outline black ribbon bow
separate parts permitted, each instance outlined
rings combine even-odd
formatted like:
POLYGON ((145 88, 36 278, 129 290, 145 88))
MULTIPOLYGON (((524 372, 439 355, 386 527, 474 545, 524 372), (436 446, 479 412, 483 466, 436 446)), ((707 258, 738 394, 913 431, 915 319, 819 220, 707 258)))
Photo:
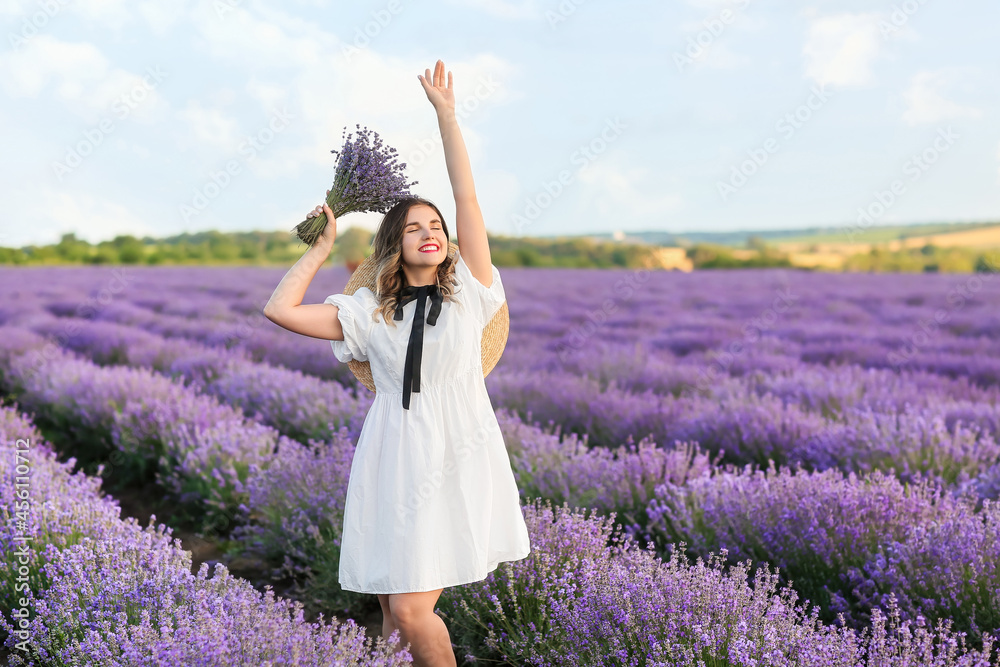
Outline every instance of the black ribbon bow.
POLYGON ((408 343, 404 367, 403 384, 403 409, 409 409, 411 386, 413 392, 420 392, 420 375, 426 298, 430 296, 432 304, 427 319, 427 324, 434 326, 441 311, 443 297, 437 284, 417 286, 406 286, 402 289, 401 296, 395 308, 394 319, 398 321, 403 320, 403 306, 410 301, 416 299, 417 303, 408 343))

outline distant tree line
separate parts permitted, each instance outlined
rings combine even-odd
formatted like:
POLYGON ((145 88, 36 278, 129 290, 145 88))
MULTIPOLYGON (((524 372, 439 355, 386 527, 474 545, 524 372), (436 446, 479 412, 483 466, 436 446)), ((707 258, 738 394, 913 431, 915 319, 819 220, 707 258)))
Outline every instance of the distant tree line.
POLYGON ((775 267, 792 267, 788 255, 767 244, 760 236, 751 236, 746 242, 745 252, 733 247, 708 243, 696 243, 686 251, 696 269, 758 268, 775 267))
MULTIPOLYGON (((109 241, 92 244, 69 232, 56 244, 18 248, 0 248, 0 265, 142 264, 147 265, 248 265, 291 266, 307 248, 288 232, 230 232, 208 231, 182 234, 162 239, 121 235, 109 241)), ((650 255, 658 246, 597 240, 585 237, 543 238, 490 236, 491 255, 494 265, 561 268, 637 268, 657 265, 650 255)), ((921 248, 892 251, 879 247, 847 258, 842 268, 846 271, 968 273, 1000 270, 1000 252, 970 248, 943 248, 927 244, 921 248)), ((751 236, 743 248, 707 243, 697 243, 687 248, 686 253, 696 269, 793 267, 788 255, 767 243, 760 236, 751 236)), ((349 227, 339 232, 330 261, 337 264, 362 261, 370 251, 372 233, 358 227, 349 227)))
MULTIPOLYGON (((136 265, 291 265, 305 252, 306 246, 287 232, 208 232, 182 234, 161 239, 123 235, 94 245, 71 234, 64 234, 56 244, 18 248, 0 248, 0 264, 15 265, 129 264, 136 265)), ((653 246, 596 241, 587 238, 549 239, 515 238, 490 235, 492 262, 498 266, 576 267, 585 268, 638 268, 647 265, 653 246)), ((340 264, 364 259, 370 251, 373 233, 357 227, 350 227, 339 232, 329 261, 340 264)))

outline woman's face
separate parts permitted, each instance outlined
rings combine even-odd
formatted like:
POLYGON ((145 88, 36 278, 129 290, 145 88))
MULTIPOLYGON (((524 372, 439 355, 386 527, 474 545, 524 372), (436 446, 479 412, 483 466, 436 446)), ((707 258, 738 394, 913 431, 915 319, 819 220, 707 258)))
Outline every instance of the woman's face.
POLYGON ((417 204, 409 208, 403 234, 402 248, 403 262, 408 265, 415 268, 426 267, 436 267, 447 258, 448 248, 448 240, 445 234, 442 223, 434 209, 427 205, 417 204))

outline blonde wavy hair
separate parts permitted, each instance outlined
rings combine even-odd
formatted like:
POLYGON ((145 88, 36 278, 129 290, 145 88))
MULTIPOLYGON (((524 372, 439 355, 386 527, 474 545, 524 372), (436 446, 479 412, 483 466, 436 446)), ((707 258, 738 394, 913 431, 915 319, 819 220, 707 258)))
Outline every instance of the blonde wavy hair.
MULTIPOLYGON (((372 314, 381 313, 384 321, 395 327, 394 312, 401 296, 401 291, 406 285, 406 276, 402 269, 403 263, 402 242, 408 212, 411 207, 417 205, 426 205, 434 210, 441 221, 443 231, 450 244, 450 236, 445 219, 436 205, 423 197, 412 196, 400 200, 386 213, 379 225, 373 240, 371 260, 376 264, 376 285, 375 294, 380 304, 372 314)), ((453 288, 458 284, 455 275, 455 259, 448 255, 437 268, 437 282, 444 300, 449 301, 454 293, 453 288)))

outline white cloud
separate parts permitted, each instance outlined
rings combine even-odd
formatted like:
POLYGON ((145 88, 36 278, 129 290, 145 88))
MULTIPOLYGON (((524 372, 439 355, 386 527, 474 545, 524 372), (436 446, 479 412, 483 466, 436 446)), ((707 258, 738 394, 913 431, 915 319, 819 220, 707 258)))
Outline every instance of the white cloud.
POLYGON ((261 5, 252 11, 241 4, 234 7, 226 3, 205 2, 195 6, 190 17, 193 26, 205 40, 200 44, 212 57, 250 69, 278 70, 323 65, 329 69, 331 52, 338 43, 337 36, 320 28, 318 22, 299 19, 261 5), (223 13, 216 9, 220 6, 228 7, 223 13))
POLYGON ((873 62, 879 53, 882 42, 878 28, 878 15, 869 13, 855 14, 846 13, 837 15, 811 18, 803 51, 805 58, 806 75, 820 84, 846 87, 870 85, 874 83, 873 62))
POLYGON ((0 79, 7 94, 12 97, 36 97, 51 81, 56 80, 61 96, 67 99, 79 97, 79 90, 86 84, 100 82, 110 69, 109 63, 97 47, 88 42, 69 43, 59 40, 49 35, 41 34, 31 39, 20 49, 3 53, 0 57, 0 70, 5 73, 0 79))
POLYGON ((687 0, 687 4, 703 12, 704 18, 679 22, 677 29, 685 34, 684 45, 674 52, 674 59, 681 71, 688 65, 694 64, 698 68, 729 70, 746 66, 752 61, 748 56, 732 52, 729 47, 731 43, 733 30, 759 30, 767 24, 765 20, 747 15, 747 3, 731 0, 687 0))
POLYGON ((154 34, 162 36, 171 28, 187 16, 186 3, 175 0, 169 3, 163 3, 152 0, 134 5, 137 11, 147 23, 154 34))
POLYGON ((167 105, 155 88, 166 75, 160 69, 151 77, 149 69, 141 74, 114 67, 96 46, 88 42, 67 42, 43 33, 31 39, 20 49, 3 53, 0 57, 0 80, 7 95, 13 98, 35 98, 50 88, 57 99, 64 101, 67 110, 93 123, 101 117, 132 115, 148 118, 167 105))
POLYGON ((505 19, 528 20, 542 18, 542 11, 535 0, 451 0, 451 4, 477 9, 492 16, 505 19))
POLYGON ((103 27, 118 31, 133 19, 127 0, 88 0, 84 2, 78 2, 72 3, 73 11, 88 21, 98 23, 103 27))
POLYGON ((703 18, 681 22, 678 27, 681 31, 692 35, 707 30, 715 37, 721 23, 723 30, 728 30, 733 26, 738 25, 740 31, 759 30, 768 26, 770 22, 760 13, 751 13, 749 0, 686 0, 686 4, 703 12, 703 18))
POLYGON ((176 116, 187 123, 194 138, 199 143, 205 143, 222 147, 228 150, 235 146, 239 126, 237 119, 218 108, 206 108, 197 100, 190 100, 186 107, 176 112, 176 116))
MULTIPOLYGON (((416 76, 434 65, 378 53, 376 35, 371 46, 345 55, 337 36, 319 31, 312 23, 307 34, 288 35, 288 31, 301 28, 297 19, 281 18, 273 12, 265 18, 246 12, 228 14, 224 20, 207 14, 200 28, 212 42, 211 48, 215 54, 245 66, 253 72, 245 90, 268 116, 277 108, 287 108, 294 115, 289 132, 256 156, 250 168, 261 177, 298 176, 314 168, 332 169, 334 157, 328 151, 338 148, 345 125, 352 132, 358 122, 380 133, 385 142, 398 149, 402 161, 410 162, 440 151, 440 139, 433 139, 436 122, 434 112, 416 76), (427 150, 429 138, 436 145, 427 150), (245 35, 259 35, 249 40, 245 35)), ((453 72, 457 106, 465 106, 469 112, 459 121, 472 159, 476 157, 482 139, 467 122, 487 113, 488 109, 515 97, 506 84, 512 77, 514 68, 504 60, 490 54, 480 54, 469 61, 448 61, 445 66, 453 72)))
POLYGON ((621 156, 605 154, 590 163, 578 172, 579 181, 587 186, 579 200, 592 202, 597 213, 608 216, 614 216, 620 224, 644 220, 656 220, 659 216, 679 208, 683 202, 683 196, 672 192, 664 192, 658 177, 647 168, 631 165, 628 156, 622 152, 621 156))
POLYGON ((746 2, 736 2, 736 0, 686 0, 686 4, 701 10, 718 13, 725 9, 738 10, 736 9, 746 8, 746 2))
POLYGON ((88 27, 118 32, 141 18, 157 36, 161 36, 187 14, 188 0, 173 0, 169 3, 162 3, 155 0, 88 0, 84 2, 70 2, 66 0, 51 0, 44 2, 37 0, 0 0, 0 16, 18 18, 18 24, 11 34, 29 41, 37 35, 46 33, 64 10, 80 18, 88 27))
POLYGON ((929 71, 922 71, 912 77, 909 88, 903 95, 908 107, 903 116, 903 120, 910 125, 933 123, 952 118, 977 118, 983 115, 982 109, 960 105, 945 98, 942 92, 958 77, 957 73, 944 69, 929 71))
POLYGON ((272 109, 278 107, 282 104, 287 102, 290 94, 290 90, 288 84, 278 83, 274 83, 258 80, 257 76, 253 75, 245 86, 246 92, 260 104, 261 108, 272 109))
POLYGON ((13 210, 8 212, 9 219, 13 221, 6 243, 14 248, 30 244, 57 243, 63 233, 76 233, 78 237, 94 243, 108 240, 118 235, 130 234, 139 237, 146 235, 157 236, 162 234, 162 229, 156 229, 151 217, 140 214, 118 203, 91 193, 83 185, 71 191, 64 187, 55 188, 42 184, 35 184, 31 192, 13 196, 13 210))
POLYGON ((723 42, 716 44, 712 44, 703 57, 696 60, 699 65, 707 68, 727 70, 740 68, 749 64, 751 60, 748 56, 732 52, 723 42))
POLYGON ((30 6, 27 2, 16 0, 0 0, 0 15, 5 16, 20 16, 24 14, 30 6))
POLYGON ((128 142, 122 139, 115 140, 115 147, 120 151, 127 153, 132 153, 144 159, 149 159, 152 155, 152 151, 145 146, 132 142, 128 142))

